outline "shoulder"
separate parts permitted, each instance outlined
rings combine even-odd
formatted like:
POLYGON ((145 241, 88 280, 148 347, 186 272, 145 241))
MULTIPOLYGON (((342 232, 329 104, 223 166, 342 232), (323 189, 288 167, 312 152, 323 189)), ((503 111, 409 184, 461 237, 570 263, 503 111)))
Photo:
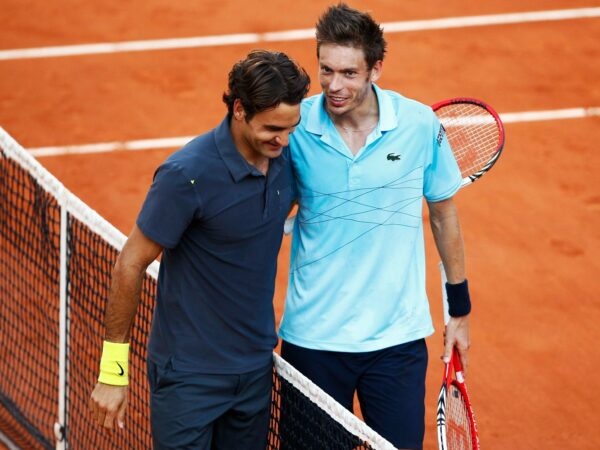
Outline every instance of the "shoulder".
POLYGON ((431 107, 417 100, 404 96, 396 91, 384 90, 383 92, 392 103, 396 111, 404 113, 404 114, 409 113, 416 115, 417 117, 421 117, 429 119, 434 115, 431 107))
POLYGON ((322 94, 317 94, 312 96, 304 98, 301 103, 301 109, 302 111, 306 110, 310 110, 316 102, 317 102, 322 98, 322 94))
POLYGON ((175 172, 178 171, 189 176, 192 173, 197 173, 200 168, 209 168, 219 161, 217 148, 215 143, 214 130, 211 131, 196 137, 186 144, 181 148, 170 155, 159 168, 175 172))
POLYGON ((317 108, 321 105, 322 98, 322 94, 318 94, 305 98, 301 103, 301 121, 300 125, 304 127, 312 116, 313 120, 316 118, 318 119, 320 115, 318 111, 314 109, 317 108))

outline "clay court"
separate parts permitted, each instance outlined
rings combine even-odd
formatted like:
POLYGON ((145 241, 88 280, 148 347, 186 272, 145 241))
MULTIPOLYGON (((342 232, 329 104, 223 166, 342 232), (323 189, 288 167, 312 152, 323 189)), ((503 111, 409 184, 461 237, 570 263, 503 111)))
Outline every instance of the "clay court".
MULTIPOLYGON (((596 422, 600 394, 597 385, 600 308, 600 116, 591 114, 563 119, 551 114, 544 120, 517 115, 518 119, 505 121, 507 140, 502 158, 487 176, 456 195, 467 250, 467 270, 473 297, 471 366, 467 377, 484 449, 600 449, 600 434, 596 422)), ((199 135, 217 124, 226 112, 221 97, 229 68, 250 50, 259 47, 286 51, 306 68, 313 80, 311 94, 319 92, 314 41, 309 38, 178 48, 47 57, 12 57, 0 59, 0 125, 26 148, 61 147, 63 153, 37 158, 70 190, 127 235, 131 228, 156 168, 176 147, 134 151, 122 150, 77 154, 75 147, 94 143, 123 142, 199 135)), ((379 85, 428 104, 455 96, 480 97, 502 114, 600 107, 600 15, 588 17, 424 29, 386 33, 388 51, 379 85)), ((101 43, 257 33, 310 29, 329 2, 265 0, 256 3, 228 0, 145 0, 89 2, 3 0, 0 50, 101 43)), ((600 0, 444 1, 352 0, 349 5, 368 11, 382 23, 600 7, 600 0)), ((428 339, 430 358, 428 380, 426 449, 436 449, 435 408, 441 376, 442 318, 437 254, 427 227, 428 291, 437 332, 428 339)), ((287 274, 290 238, 286 236, 280 256, 276 297, 277 315, 282 313, 287 274)))

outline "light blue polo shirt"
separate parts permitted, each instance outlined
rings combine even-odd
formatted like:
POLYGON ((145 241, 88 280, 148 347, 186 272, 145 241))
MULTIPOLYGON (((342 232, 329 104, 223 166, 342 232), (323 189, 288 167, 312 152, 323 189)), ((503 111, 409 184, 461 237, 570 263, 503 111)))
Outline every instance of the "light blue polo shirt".
POLYGON ((373 351, 425 337, 434 332, 425 288, 425 261, 422 212, 423 200, 439 201, 452 197, 461 185, 461 175, 442 127, 430 107, 374 86, 380 109, 380 122, 368 137, 365 146, 353 156, 324 109, 322 93, 304 100, 301 107, 302 122, 291 136, 291 155, 297 183, 299 207, 293 233, 287 297, 279 333, 281 338, 296 345, 314 349, 348 352, 373 351))

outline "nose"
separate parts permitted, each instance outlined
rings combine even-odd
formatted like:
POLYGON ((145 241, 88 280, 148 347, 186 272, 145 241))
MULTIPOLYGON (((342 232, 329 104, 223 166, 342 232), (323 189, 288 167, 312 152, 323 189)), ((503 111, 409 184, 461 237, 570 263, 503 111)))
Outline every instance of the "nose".
POLYGON ((279 144, 277 145, 286 146, 289 144, 289 133, 285 132, 276 136, 276 142, 279 144))
POLYGON ((337 91, 341 90, 343 86, 342 83, 342 79, 340 74, 334 73, 331 77, 329 85, 329 90, 332 91, 337 91))

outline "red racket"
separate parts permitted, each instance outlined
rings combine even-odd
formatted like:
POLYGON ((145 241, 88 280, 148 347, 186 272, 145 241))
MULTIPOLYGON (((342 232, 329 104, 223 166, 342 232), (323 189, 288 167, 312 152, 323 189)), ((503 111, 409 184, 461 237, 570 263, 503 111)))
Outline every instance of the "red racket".
POLYGON ((463 187, 473 182, 489 171, 498 159, 504 146, 505 138, 504 127, 499 116, 492 107, 480 100, 469 98, 454 98, 435 103, 432 108, 442 124, 446 132, 448 140, 463 176, 463 187))
MULTIPOLYGON (((455 98, 435 103, 432 108, 446 131, 447 138, 459 167, 463 180, 461 188, 471 184, 490 170, 500 157, 505 141, 504 127, 499 116, 492 107, 480 100, 469 98, 455 98)), ((480 446, 476 424, 471 404, 468 396, 463 374, 463 369, 455 347, 449 364, 445 364, 443 381, 438 400, 437 421, 439 450, 479 450, 480 446)), ((440 261, 444 310, 444 322, 447 323, 449 319, 446 294, 444 285, 446 280, 444 268, 440 261)))
POLYGON ((437 418, 437 426, 439 450, 480 450, 479 438, 476 424, 463 375, 463 369, 456 349, 453 349, 451 361, 445 364, 443 382, 438 399, 437 418))

